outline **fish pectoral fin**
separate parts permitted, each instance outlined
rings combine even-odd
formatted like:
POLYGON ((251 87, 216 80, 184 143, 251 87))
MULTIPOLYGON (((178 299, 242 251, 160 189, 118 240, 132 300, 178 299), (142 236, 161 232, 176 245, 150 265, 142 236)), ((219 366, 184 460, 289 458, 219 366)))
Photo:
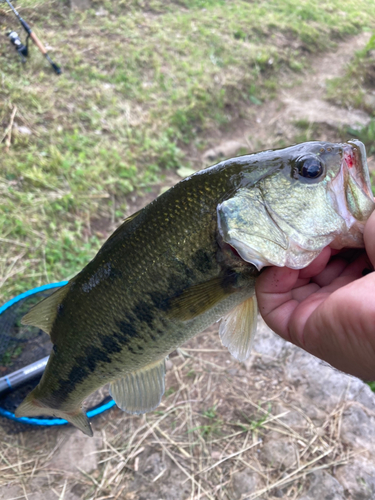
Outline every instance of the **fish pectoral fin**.
POLYGON ((91 437, 94 435, 88 418, 82 408, 78 408, 71 411, 66 411, 49 407, 40 402, 37 397, 34 396, 35 388, 23 401, 17 409, 15 415, 17 418, 22 417, 45 416, 52 416, 66 420, 79 429, 85 434, 91 437))
POLYGON ((122 378, 113 381, 110 385, 110 393, 119 408, 128 413, 133 414, 142 414, 153 410, 159 405, 165 390, 165 359, 148 365, 143 368, 132 373, 127 374, 122 378))
POLYGON ((228 289, 225 285, 223 278, 215 278, 209 281, 195 285, 183 291, 181 295, 172 299, 171 301, 170 308, 167 314, 169 318, 184 321, 190 320, 214 307, 217 303, 225 298, 229 293, 228 289))
POLYGON ((24 325, 31 325, 37 327, 50 334, 52 327, 57 315, 59 306, 62 302, 69 290, 71 284, 68 283, 40 302, 36 305, 22 318, 21 323, 24 325))
POLYGON ((219 330, 219 334, 221 338, 222 343, 237 360, 243 362, 249 357, 257 327, 257 302, 255 294, 243 302, 230 311, 226 316, 222 318, 219 330))

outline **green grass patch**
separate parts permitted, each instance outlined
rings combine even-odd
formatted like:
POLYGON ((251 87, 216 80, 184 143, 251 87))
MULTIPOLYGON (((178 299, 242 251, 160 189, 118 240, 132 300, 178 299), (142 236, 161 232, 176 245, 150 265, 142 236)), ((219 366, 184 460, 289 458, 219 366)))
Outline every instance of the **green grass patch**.
MULTIPOLYGON (((96 253, 103 237, 91 228, 94 218, 106 217, 119 222, 126 209, 126 197, 133 192, 159 182, 168 169, 189 168, 188 146, 205 147, 205 133, 217 127, 229 128, 235 118, 242 117, 277 93, 279 72, 295 72, 308 65, 308 54, 331 48, 339 38, 374 26, 375 6, 365 1, 329 1, 267 0, 257 3, 240 0, 191 0, 167 1, 151 0, 93 1, 93 8, 83 13, 70 12, 65 1, 25 0, 18 7, 21 15, 29 22, 49 49, 51 56, 64 70, 58 78, 35 47, 30 47, 30 59, 23 66, 13 47, 4 40, 0 48, 0 132, 4 140, 0 146, 1 163, 0 178, 0 269, 1 301, 34 286, 71 277, 96 253), (6 131, 16 106, 10 149, 6 147, 6 131)), ((0 19, 4 33, 11 29, 22 30, 6 5, 2 4, 0 19)))
POLYGON ((356 53, 348 67, 344 76, 328 80, 327 85, 327 97, 332 101, 342 106, 360 108, 375 116, 375 95, 373 91, 375 83, 375 35, 372 36, 364 48, 356 53))
POLYGON ((349 128, 347 132, 351 137, 355 137, 365 144, 367 153, 369 155, 373 155, 375 152, 375 119, 372 119, 369 124, 360 128, 352 129, 354 128, 349 128))

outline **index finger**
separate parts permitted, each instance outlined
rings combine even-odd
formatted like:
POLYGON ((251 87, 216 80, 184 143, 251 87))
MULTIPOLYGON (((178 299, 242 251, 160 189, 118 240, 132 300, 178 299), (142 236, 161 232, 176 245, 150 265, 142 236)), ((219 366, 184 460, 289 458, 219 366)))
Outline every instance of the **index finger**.
POLYGON ((318 285, 314 285, 312 290, 307 290, 308 285, 310 278, 321 272, 326 266, 331 254, 331 250, 327 247, 321 253, 311 264, 304 269, 300 270, 294 270, 287 268, 270 267, 261 273, 256 284, 256 292, 259 310, 266 323, 277 333, 287 340, 291 341, 288 325, 293 314, 300 302, 306 297, 305 293, 300 293, 300 300, 297 300, 299 294, 292 292, 296 289, 305 287, 304 291, 309 295, 315 291, 318 285))
POLYGON ((270 328, 287 340, 289 340, 288 324, 291 317, 299 302, 293 298, 292 291, 298 281, 299 271, 286 268, 271 267, 265 270, 259 277, 256 284, 256 294, 260 313, 270 328))

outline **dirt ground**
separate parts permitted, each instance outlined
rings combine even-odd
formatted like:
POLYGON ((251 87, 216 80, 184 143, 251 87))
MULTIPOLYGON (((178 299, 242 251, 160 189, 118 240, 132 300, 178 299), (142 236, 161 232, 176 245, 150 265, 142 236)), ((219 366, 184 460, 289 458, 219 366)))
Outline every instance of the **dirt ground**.
MULTIPOLYGON (((95 437, 90 439, 71 427, 44 429, 19 429, 0 419, 0 500, 31 499, 97 499, 155 500, 218 499, 339 499, 375 499, 375 458, 371 444, 375 442, 375 398, 367 386, 354 378, 343 375, 294 347, 287 345, 261 324, 254 353, 246 364, 240 364, 222 347, 215 325, 172 354, 168 363, 166 395, 157 411, 141 417, 129 416, 115 408, 92 420, 95 437)), ((213 133, 209 140, 211 148, 204 153, 191 150, 192 165, 197 169, 241 151, 254 151, 293 142, 299 129, 295 122, 307 121, 316 132, 314 139, 340 141, 341 127, 367 124, 370 118, 362 111, 338 108, 324 100, 326 79, 341 75, 355 50, 364 46, 369 34, 362 34, 339 44, 336 51, 314 59, 311 69, 294 81, 281 81, 278 99, 256 108, 253 116, 235 123, 230 134, 213 133)), ((164 183, 142 197, 128 198, 129 214, 140 208, 181 178, 170 172, 164 183)), ((109 220, 92 222, 102 234, 109 234, 113 229, 109 220)))

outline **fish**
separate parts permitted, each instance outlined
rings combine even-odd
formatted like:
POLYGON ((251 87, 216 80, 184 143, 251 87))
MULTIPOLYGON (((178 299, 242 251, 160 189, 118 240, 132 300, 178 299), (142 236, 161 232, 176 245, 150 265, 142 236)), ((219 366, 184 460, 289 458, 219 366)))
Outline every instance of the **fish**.
POLYGON ((338 249, 346 247, 360 248, 364 246, 363 233, 365 222, 375 208, 364 144, 354 139, 344 143, 333 143, 314 141, 233 158, 197 172, 180 182, 124 221, 106 241, 91 262, 64 286, 35 306, 24 317, 22 323, 39 327, 50 335, 53 347, 47 366, 39 383, 16 410, 16 416, 49 415, 65 419, 89 436, 94 435, 82 404, 86 397, 105 384, 110 383, 110 393, 119 408, 131 414, 140 414, 151 411, 159 405, 165 389, 165 361, 171 352, 210 325, 220 320, 219 334, 223 344, 238 361, 242 362, 249 357, 257 323, 257 307, 254 289, 257 277, 265 266, 286 266, 293 269, 303 269, 327 246, 338 249))

